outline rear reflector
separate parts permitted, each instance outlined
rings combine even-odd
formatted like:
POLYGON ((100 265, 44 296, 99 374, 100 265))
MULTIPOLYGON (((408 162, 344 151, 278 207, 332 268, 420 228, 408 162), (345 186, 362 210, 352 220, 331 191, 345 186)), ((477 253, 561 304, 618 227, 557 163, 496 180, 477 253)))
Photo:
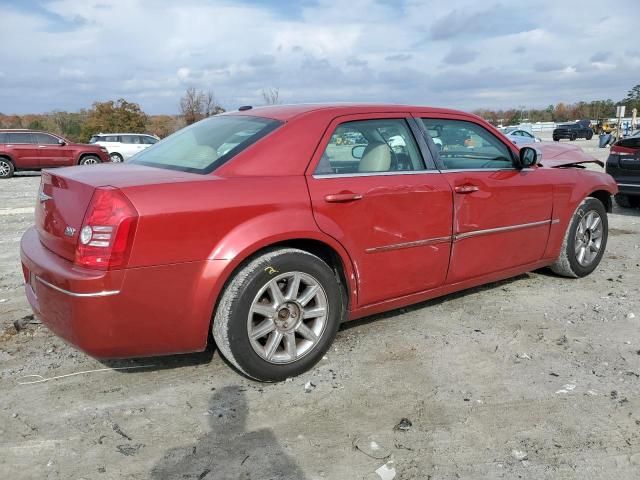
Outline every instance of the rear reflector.
POLYGON ((113 187, 99 187, 95 191, 85 215, 76 250, 75 263, 85 267, 103 270, 116 269, 125 267, 128 260, 138 220, 138 213, 131 203, 121 191, 113 187))

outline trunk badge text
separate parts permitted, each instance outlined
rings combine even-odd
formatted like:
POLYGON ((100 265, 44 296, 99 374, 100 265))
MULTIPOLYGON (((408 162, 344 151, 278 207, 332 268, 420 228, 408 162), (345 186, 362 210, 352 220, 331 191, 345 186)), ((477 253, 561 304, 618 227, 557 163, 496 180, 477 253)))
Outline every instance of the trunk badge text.
POLYGON ((38 195, 39 200, 42 204, 44 202, 52 199, 52 197, 46 194, 42 191, 40 191, 38 195))
POLYGON ((64 231, 64 234, 69 237, 73 237, 75 234, 76 233, 76 229, 70 226, 67 226, 64 231))

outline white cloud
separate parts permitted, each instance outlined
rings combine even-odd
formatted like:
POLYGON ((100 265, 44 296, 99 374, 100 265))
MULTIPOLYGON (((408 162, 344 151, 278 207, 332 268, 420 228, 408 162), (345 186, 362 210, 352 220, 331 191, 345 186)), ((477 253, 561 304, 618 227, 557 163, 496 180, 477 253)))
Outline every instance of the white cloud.
POLYGON ((54 0, 40 3, 39 8, 27 8, 34 3, 0 4, 0 16, 3 20, 2 38, 11 39, 0 52, 0 62, 11 75, 0 75, 0 105, 3 112, 21 113, 86 107, 94 101, 123 97, 138 102, 150 113, 176 113, 180 96, 188 85, 212 90, 227 108, 261 102, 262 87, 279 87, 283 101, 369 101, 443 105, 466 109, 479 107, 536 106, 599 98, 621 98, 637 81, 640 58, 615 49, 603 50, 603 39, 617 38, 618 33, 632 31, 640 14, 640 2, 629 2, 621 12, 610 11, 604 19, 594 13, 601 4, 596 0, 545 0, 512 7, 505 1, 450 0, 446 6, 425 0, 357 0, 343 1, 321 0, 288 5, 236 0, 185 1, 159 0, 151 4, 143 0, 54 0))

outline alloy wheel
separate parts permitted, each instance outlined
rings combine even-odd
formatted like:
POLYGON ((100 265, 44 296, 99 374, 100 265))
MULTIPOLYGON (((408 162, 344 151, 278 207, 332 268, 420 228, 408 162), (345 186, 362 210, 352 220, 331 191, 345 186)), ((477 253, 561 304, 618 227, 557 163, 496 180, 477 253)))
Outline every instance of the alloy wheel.
POLYGON ((319 342, 327 325, 328 307, 327 295, 318 280, 306 273, 294 271, 282 274, 272 279, 261 288, 252 303, 248 317, 247 331, 252 348, 262 359, 275 364, 292 363, 309 353, 319 342))
POLYGON ((5 160, 0 160, 0 177, 8 177, 11 171, 11 167, 7 161, 5 160))
POLYGON ((602 220, 598 212, 591 210, 583 216, 576 230, 575 237, 575 251, 576 259, 581 266, 586 267, 590 265, 597 257, 602 245, 603 231, 603 227, 602 220))

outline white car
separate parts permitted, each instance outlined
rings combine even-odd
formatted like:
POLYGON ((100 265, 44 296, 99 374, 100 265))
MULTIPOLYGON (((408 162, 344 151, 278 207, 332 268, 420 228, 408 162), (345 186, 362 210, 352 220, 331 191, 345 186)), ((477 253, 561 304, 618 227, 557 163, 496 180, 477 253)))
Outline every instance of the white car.
POLYGON ((109 133, 105 134, 101 133, 92 136, 89 142, 91 144, 96 144, 106 148, 112 162, 121 162, 129 158, 139 152, 158 142, 160 138, 147 134, 119 133, 109 133))
POLYGON ((519 145, 524 145, 532 143, 536 143, 541 142, 540 138, 536 137, 526 130, 514 128, 516 129, 507 129, 503 132, 507 138, 509 138, 514 144, 519 145))

